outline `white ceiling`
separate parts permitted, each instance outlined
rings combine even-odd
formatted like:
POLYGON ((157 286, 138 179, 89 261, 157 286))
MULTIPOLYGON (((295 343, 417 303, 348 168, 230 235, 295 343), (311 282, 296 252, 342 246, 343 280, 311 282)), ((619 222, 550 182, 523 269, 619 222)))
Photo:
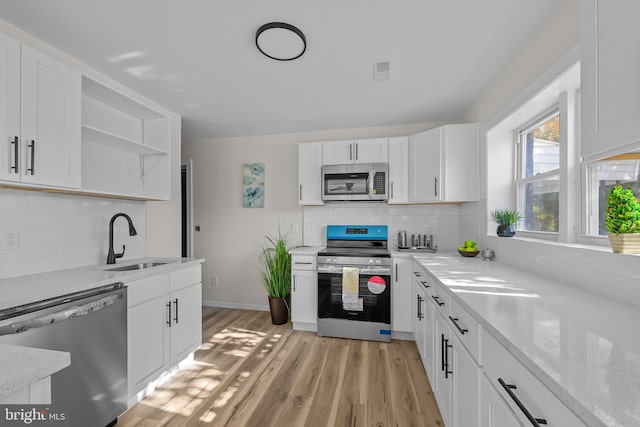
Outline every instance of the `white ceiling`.
POLYGON ((255 135, 458 120, 560 0, 215 0, 17 0, 0 2, 0 17, 17 26, 183 116, 183 139, 255 135), (274 61, 260 54, 254 43, 256 29, 270 21, 287 22, 300 28, 307 37, 307 51, 300 59, 289 62, 274 61), (372 82, 374 62, 390 61, 390 80, 382 82, 372 82))

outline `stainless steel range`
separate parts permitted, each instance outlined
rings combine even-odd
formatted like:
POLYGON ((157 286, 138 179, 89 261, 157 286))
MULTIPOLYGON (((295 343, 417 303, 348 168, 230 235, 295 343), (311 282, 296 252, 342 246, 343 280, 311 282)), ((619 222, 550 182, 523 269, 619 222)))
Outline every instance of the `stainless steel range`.
POLYGON ((368 226, 338 225, 328 225, 327 230, 327 248, 318 253, 317 263, 318 281, 318 318, 317 327, 318 335, 389 342, 391 338, 391 278, 392 262, 388 249, 388 230, 386 225, 368 226))

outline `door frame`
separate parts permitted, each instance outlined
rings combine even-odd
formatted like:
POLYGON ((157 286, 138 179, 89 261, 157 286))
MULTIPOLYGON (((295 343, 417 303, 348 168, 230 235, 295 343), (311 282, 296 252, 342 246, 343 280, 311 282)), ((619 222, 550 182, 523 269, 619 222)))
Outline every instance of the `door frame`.
POLYGON ((181 184, 183 184, 181 202, 184 209, 182 217, 182 239, 186 239, 186 254, 182 252, 182 256, 191 257, 193 256, 193 211, 192 188, 193 179, 192 175, 193 161, 191 159, 181 161, 181 184))

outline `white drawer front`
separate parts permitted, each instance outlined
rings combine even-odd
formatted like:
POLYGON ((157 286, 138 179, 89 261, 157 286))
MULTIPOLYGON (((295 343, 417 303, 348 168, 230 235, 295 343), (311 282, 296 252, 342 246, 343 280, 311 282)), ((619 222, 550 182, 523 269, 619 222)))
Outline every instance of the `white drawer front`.
POLYGON ((544 419, 547 426, 568 427, 587 427, 583 423, 526 368, 497 341, 487 331, 482 330, 482 359, 484 363, 484 369, 489 381, 507 403, 524 425, 533 425, 527 418, 523 409, 519 408, 516 399, 520 401, 522 405, 530 414, 533 418, 544 419))
POLYGON ((170 272, 171 288, 172 292, 186 287, 201 282, 201 265, 198 265, 170 272))
POLYGON ((452 298, 448 320, 450 324, 450 328, 458 337, 461 342, 466 348, 476 363, 480 366, 482 365, 480 358, 480 326, 476 320, 454 299, 452 298))
POLYGON ((170 285, 169 274, 166 273, 137 280, 126 282, 128 307, 132 307, 144 302, 166 295, 170 292, 170 285))
POLYGON ((443 286, 434 279, 429 276, 429 279, 433 284, 431 288, 432 290, 432 299, 438 312, 447 320, 450 312, 451 302, 451 298, 449 292, 444 289, 443 286))
POLYGON ((292 269, 299 270, 316 270, 316 256, 306 255, 292 255, 292 269))

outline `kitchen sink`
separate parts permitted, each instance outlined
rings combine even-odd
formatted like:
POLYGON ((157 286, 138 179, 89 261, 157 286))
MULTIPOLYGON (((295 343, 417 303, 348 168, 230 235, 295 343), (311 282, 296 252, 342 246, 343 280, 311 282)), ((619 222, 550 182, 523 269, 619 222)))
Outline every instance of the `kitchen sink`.
POLYGON ((144 269, 167 264, 169 262, 148 262, 144 263, 140 263, 123 266, 107 269, 103 271, 131 271, 144 269))

